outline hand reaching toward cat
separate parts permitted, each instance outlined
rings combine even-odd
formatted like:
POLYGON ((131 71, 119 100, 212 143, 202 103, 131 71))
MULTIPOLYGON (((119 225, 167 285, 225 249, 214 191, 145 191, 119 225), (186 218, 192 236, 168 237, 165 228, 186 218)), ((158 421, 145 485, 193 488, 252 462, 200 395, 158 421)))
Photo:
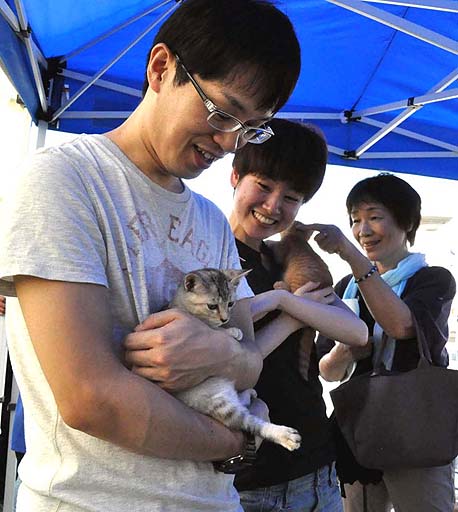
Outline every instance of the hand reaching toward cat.
POLYGON ((177 309, 171 309, 153 314, 147 318, 136 328, 134 333, 129 334, 124 341, 125 352, 125 360, 134 373, 155 382, 161 387, 169 391, 175 391, 187 389, 218 373, 221 366, 227 365, 241 350, 240 343, 220 330, 212 329, 196 318, 177 309))
POLYGON ((332 254, 338 254, 342 259, 347 260, 349 254, 356 250, 355 246, 350 242, 338 227, 334 225, 320 224, 314 224, 304 225, 304 228, 319 232, 314 238, 315 241, 322 250, 332 254))

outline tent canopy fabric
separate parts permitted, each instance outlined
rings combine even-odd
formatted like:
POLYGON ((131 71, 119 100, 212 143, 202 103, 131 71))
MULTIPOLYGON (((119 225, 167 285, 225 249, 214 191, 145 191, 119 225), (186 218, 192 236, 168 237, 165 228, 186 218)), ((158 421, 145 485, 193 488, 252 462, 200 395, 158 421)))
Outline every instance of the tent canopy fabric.
MULTIPOLYGON (((458 179, 458 0, 278 0, 275 4, 291 18, 300 41, 302 53, 302 69, 296 90, 278 116, 315 123, 324 130, 330 149, 330 163, 342 165, 458 179)), ((35 120, 46 119, 52 128, 70 132, 100 133, 119 125, 140 101, 147 53, 159 24, 179 5, 181 0, 78 0, 0 0, 0 61, 35 120)))

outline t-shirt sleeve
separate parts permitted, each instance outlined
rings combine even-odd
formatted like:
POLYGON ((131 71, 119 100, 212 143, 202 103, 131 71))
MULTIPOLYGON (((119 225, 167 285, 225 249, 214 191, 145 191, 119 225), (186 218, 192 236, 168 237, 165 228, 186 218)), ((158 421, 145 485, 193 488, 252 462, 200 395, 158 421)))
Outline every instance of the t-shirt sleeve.
POLYGON ((107 286, 105 273, 106 257, 105 243, 97 222, 97 209, 75 163, 55 147, 37 153, 25 167, 5 207, 5 216, 0 237, 0 293, 14 294, 13 277, 17 275, 28 275, 46 279, 76 282, 88 282, 107 286))
MULTIPOLYGON (((456 292, 456 284, 452 275, 447 269, 440 267, 426 267, 415 274, 409 281, 403 294, 402 298, 411 311, 425 335, 433 362, 438 365, 446 365, 448 361, 444 346, 448 339, 448 322, 452 301, 456 292)), ((399 342, 398 346, 401 351, 403 342, 399 342)))

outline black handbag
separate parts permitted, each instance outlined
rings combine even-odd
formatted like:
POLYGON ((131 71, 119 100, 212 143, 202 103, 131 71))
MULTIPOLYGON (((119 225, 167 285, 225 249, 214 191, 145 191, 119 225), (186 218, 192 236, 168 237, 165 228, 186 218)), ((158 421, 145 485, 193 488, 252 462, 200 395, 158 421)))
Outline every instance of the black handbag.
POLYGON ((423 331, 414 318, 420 360, 417 368, 407 372, 387 371, 382 362, 382 349, 372 372, 357 376, 342 384, 331 393, 338 425, 357 461, 364 467, 375 469, 404 469, 447 465, 458 455, 458 371, 448 369, 432 365, 426 356, 429 351, 423 331))

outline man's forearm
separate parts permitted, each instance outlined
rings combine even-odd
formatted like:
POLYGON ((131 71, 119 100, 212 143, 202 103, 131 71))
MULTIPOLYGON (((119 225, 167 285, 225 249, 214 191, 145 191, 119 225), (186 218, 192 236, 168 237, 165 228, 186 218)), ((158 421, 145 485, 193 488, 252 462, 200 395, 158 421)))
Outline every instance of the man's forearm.
POLYGON ((242 445, 242 435, 231 431, 218 422, 191 409, 154 384, 123 369, 114 378, 110 378, 108 382, 99 382, 86 393, 73 411, 64 411, 64 420, 72 427, 91 435, 140 454, 163 458, 205 461, 224 459, 239 453, 242 445))

